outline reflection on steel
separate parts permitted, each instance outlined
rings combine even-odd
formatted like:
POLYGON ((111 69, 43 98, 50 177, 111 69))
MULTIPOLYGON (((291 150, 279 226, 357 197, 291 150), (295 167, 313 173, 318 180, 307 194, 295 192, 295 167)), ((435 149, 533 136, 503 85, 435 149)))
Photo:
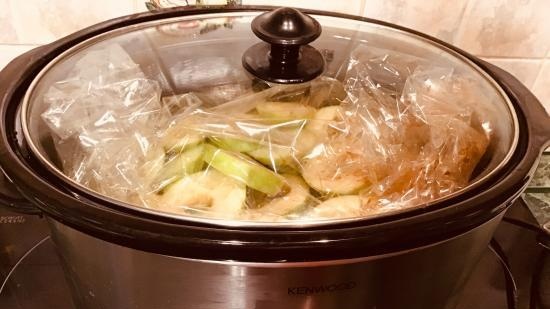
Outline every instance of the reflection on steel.
POLYGON ((245 308, 277 309, 284 308, 341 308, 344 302, 347 309, 390 308, 424 309, 429 308, 451 308, 457 301, 464 283, 488 244, 493 233, 501 218, 502 214, 484 224, 454 238, 424 247, 382 255, 370 255, 363 258, 350 260, 334 260, 288 263, 273 263, 203 260, 196 260, 150 253, 113 244, 85 234, 56 221, 50 220, 51 235, 72 286, 77 308, 208 308, 212 309, 245 308), (398 291, 404 297, 388 297, 398 291), (90 290, 94 296, 89 298, 90 290))

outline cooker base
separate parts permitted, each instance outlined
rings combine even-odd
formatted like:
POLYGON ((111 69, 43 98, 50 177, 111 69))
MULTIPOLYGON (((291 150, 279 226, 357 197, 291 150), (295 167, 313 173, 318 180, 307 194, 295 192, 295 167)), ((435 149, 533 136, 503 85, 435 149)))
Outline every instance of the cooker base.
MULTIPOLYGON (((15 266, 3 265, 0 271, 0 283, 4 281, 7 274, 11 272, 0 294, 0 308, 27 309, 57 308, 62 309, 76 309, 70 295, 70 291, 52 241, 46 234, 39 237, 35 237, 37 241, 34 248, 15 266)), ((506 257, 509 261, 519 291, 518 298, 519 304, 518 308, 528 308, 530 299, 530 289, 532 274, 535 269, 535 261, 542 251, 537 244, 535 234, 530 231, 502 222, 496 232, 495 238, 504 249, 506 257)), ((458 300, 457 309, 507 308, 506 283, 503 269, 494 253, 488 247, 466 284, 462 295, 458 300)), ((513 216, 525 221, 529 218, 521 213, 523 209, 515 206, 512 210, 513 216)), ((541 309, 549 308, 542 305, 541 309)), ((550 278, 545 280, 550 284, 550 278)))

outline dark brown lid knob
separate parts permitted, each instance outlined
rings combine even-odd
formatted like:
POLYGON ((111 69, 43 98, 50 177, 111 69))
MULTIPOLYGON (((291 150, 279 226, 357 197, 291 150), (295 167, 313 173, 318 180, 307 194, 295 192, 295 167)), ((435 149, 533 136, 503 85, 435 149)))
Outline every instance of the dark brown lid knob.
POLYGON ((261 14, 254 19, 251 26, 253 32, 264 42, 253 45, 243 55, 243 65, 248 72, 261 79, 267 81, 286 84, 306 82, 315 78, 323 72, 324 66, 324 60, 320 52, 308 44, 320 36, 321 32, 321 26, 315 19, 293 8, 280 8, 275 10, 261 14))

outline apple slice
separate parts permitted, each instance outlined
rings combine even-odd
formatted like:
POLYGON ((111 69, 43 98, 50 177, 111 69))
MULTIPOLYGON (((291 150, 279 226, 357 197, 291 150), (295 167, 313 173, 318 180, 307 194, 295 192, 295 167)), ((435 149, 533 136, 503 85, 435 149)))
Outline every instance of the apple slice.
POLYGON ((158 173, 156 178, 153 182, 153 187, 161 194, 164 188, 180 178, 187 175, 195 173, 202 170, 204 166, 203 156, 204 146, 203 144, 199 144, 171 157, 167 161, 158 173))
POLYGON ((171 155, 180 153, 191 147, 195 146, 203 141, 205 137, 195 134, 186 134, 176 139, 167 139, 163 140, 163 148, 167 154, 171 155))
POLYGON ((291 144, 292 154, 295 159, 300 159, 310 153, 310 151, 318 145, 320 141, 318 137, 310 131, 303 128, 299 129, 294 131, 295 132, 290 134, 293 138, 291 144))
POLYGON ((271 196, 276 196, 285 192, 288 188, 283 178, 270 170, 242 154, 221 149, 206 143, 205 147, 204 160, 211 167, 228 176, 238 180, 244 183, 249 187, 271 196))
POLYGON ((314 134, 320 139, 325 140, 330 134, 330 127, 331 123, 342 120, 344 110, 339 106, 328 106, 319 109, 305 127, 305 129, 314 134))
POLYGON ((358 164, 345 164, 349 159, 345 153, 340 154, 336 154, 320 155, 311 159, 307 159, 302 162, 302 176, 308 185, 317 191, 322 193, 333 194, 352 194, 357 192, 368 185, 369 181, 364 172, 359 169, 358 164))
POLYGON ((286 195, 275 198, 268 202, 259 209, 260 212, 270 215, 285 216, 298 211, 303 210, 310 200, 311 196, 307 184, 303 181, 301 177, 295 175, 285 174, 287 175, 282 175, 285 179, 290 189, 290 190, 286 195))
POLYGON ((168 154, 175 154, 180 153, 191 147, 203 142, 204 138, 202 135, 192 132, 185 128, 181 125, 176 125, 168 129, 161 138, 161 144, 164 150, 168 154))
POLYGON ((256 110, 260 116, 272 120, 276 122, 285 122, 293 120, 305 119, 309 119, 313 117, 316 111, 316 109, 310 106, 299 103, 281 102, 261 102, 256 106, 256 110))
POLYGON ((288 147, 282 147, 274 145, 271 147, 267 146, 263 146, 257 149, 247 153, 249 155, 256 160, 278 173, 281 172, 288 172, 300 170, 297 161, 293 158, 292 154, 292 150, 288 147))
POLYGON ((245 205, 246 193, 246 186, 240 182, 215 170, 211 169, 189 175, 180 179, 169 186, 159 199, 160 209, 170 212, 188 214, 191 212, 196 213, 201 213, 210 217, 223 218, 237 218, 245 205))
POLYGON ((262 145, 257 149, 247 153, 252 157, 261 163, 269 167, 276 172, 290 172, 293 170, 299 170, 299 160, 306 155, 317 145, 318 141, 317 137, 309 131, 301 128, 285 128, 278 131, 286 137, 282 140, 285 145, 274 144, 270 146, 266 145, 262 145))
POLYGON ((240 152, 248 152, 253 151, 259 148, 260 144, 253 140, 248 140, 244 138, 228 137, 222 137, 212 136, 208 139, 219 148, 231 151, 240 152))
POLYGON ((313 209, 307 216, 318 219, 320 218, 327 219, 337 219, 357 217, 362 216, 363 212, 361 198, 357 195, 345 195, 331 198, 321 203, 315 207, 313 209))

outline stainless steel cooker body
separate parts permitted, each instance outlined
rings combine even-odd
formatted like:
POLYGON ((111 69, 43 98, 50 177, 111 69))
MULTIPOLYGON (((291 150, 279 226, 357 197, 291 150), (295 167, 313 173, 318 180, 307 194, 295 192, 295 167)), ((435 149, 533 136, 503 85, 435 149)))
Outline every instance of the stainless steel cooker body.
POLYGON ((233 261, 219 261, 197 260, 150 253, 132 249, 95 238, 53 220, 49 222, 53 238, 66 269, 76 305, 83 309, 116 308, 122 309, 181 308, 235 309, 254 308, 260 309, 301 308, 330 309, 403 308, 414 309, 437 308, 453 308, 463 285, 482 254, 502 216, 502 214, 463 234, 441 242, 410 250, 352 259, 306 262, 252 263, 233 261))
POLYGON ((76 44, 105 32, 132 25, 161 19, 212 13, 264 11, 266 7, 246 7, 242 8, 176 9, 133 15, 99 24, 21 56, 8 65, 0 74, 0 127, 0 164, 8 180, 5 185, 14 193, 24 196, 15 203, 1 195, 3 204, 47 216, 53 239, 61 256, 79 308, 90 309, 115 308, 119 309, 184 308, 312 308, 316 309, 359 308, 452 308, 464 281, 486 247, 504 212, 520 194, 530 180, 540 154, 550 139, 550 119, 536 98, 511 75, 445 43, 410 30, 363 18, 319 12, 309 13, 376 23, 425 37, 459 53, 480 67, 498 83, 512 103, 518 120, 518 144, 506 165, 475 189, 441 202, 405 213, 338 224, 300 228, 217 226, 202 222, 177 220, 169 217, 137 211, 90 193, 64 181, 42 164, 30 150, 21 132, 19 117, 21 100, 36 75, 54 58, 76 44))

